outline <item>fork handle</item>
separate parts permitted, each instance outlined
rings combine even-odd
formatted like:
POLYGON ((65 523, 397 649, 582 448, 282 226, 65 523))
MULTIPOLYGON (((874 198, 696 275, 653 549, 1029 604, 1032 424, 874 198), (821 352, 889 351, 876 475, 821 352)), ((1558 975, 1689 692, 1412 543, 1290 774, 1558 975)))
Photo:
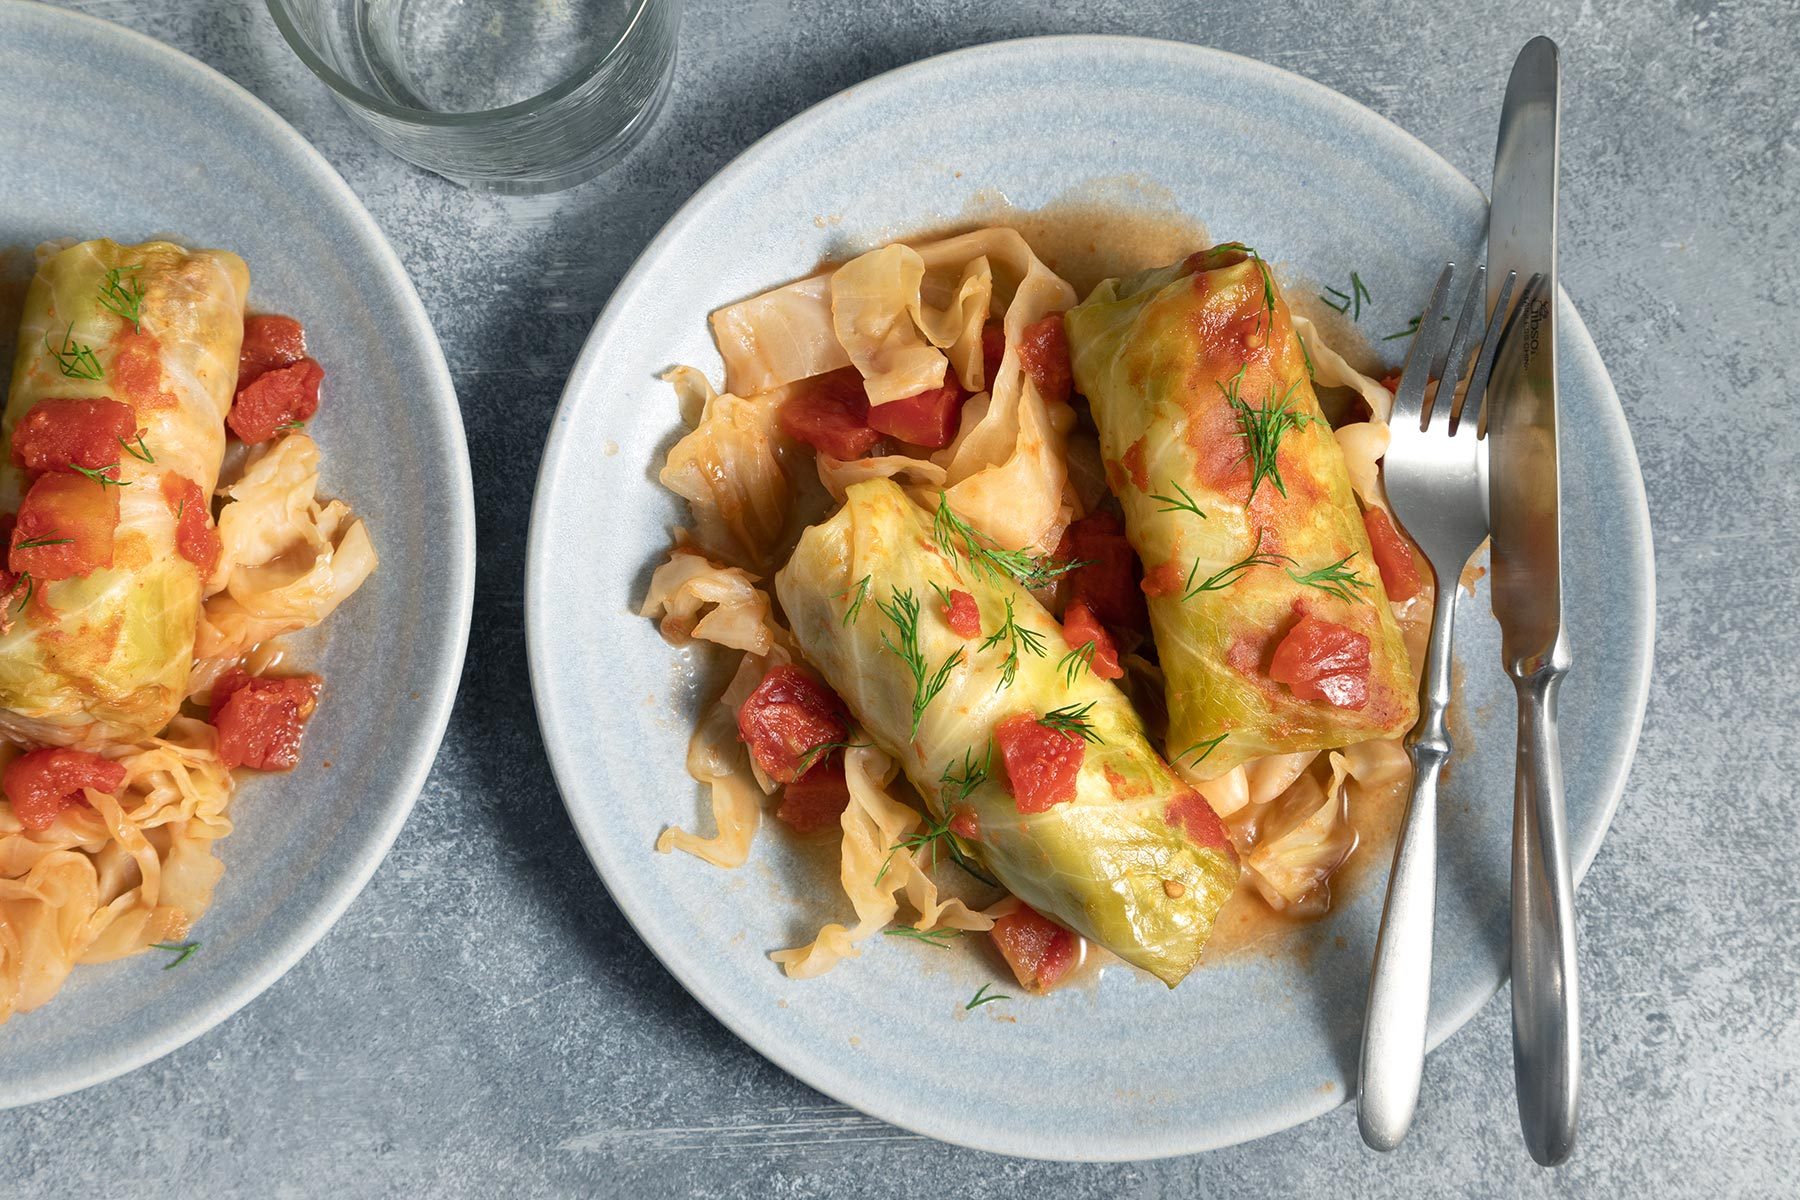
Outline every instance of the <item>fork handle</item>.
POLYGON ((1515 677, 1519 711, 1513 834, 1511 972, 1515 1078, 1522 1132, 1534 1160, 1549 1167, 1563 1162, 1573 1149, 1578 1118, 1580 1073, 1579 996, 1571 864, 1569 860, 1555 701, 1562 670, 1544 669, 1515 677))
POLYGON ((1451 647, 1455 602, 1455 575, 1448 591, 1435 607, 1420 692, 1420 720, 1406 740, 1414 768, 1413 785, 1396 846, 1380 931, 1374 952, 1360 1053, 1358 1114, 1362 1136, 1369 1146, 1385 1152, 1397 1147, 1412 1124, 1421 1085, 1429 1011, 1435 913, 1438 789, 1439 775, 1452 750, 1447 721, 1451 681, 1451 647))

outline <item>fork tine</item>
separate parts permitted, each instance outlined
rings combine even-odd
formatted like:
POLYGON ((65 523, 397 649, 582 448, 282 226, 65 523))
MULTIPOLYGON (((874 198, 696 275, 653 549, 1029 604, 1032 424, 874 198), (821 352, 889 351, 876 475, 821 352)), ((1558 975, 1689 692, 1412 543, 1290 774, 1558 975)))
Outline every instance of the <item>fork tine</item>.
POLYGON ((1438 373, 1440 381, 1428 418, 1429 431, 1447 435, 1454 432, 1453 422, 1456 387, 1466 371, 1473 350, 1472 337, 1480 327, 1486 293, 1485 265, 1476 267, 1475 277, 1466 293, 1450 344, 1446 350, 1442 366, 1438 373))
POLYGON ((1422 315, 1403 366, 1390 420, 1390 428, 1409 424, 1423 428, 1423 402, 1432 366, 1441 340, 1440 321, 1455 271, 1454 263, 1447 263, 1434 288, 1426 312, 1422 315))
POLYGON ((1487 369, 1483 379, 1483 403, 1478 422, 1478 437, 1484 437, 1488 431, 1490 412, 1485 403, 1485 392, 1488 380, 1485 376, 1490 375, 1498 347, 1508 343, 1514 335, 1517 324, 1537 299, 1542 279, 1541 274, 1534 274, 1527 282, 1509 314, 1503 297, 1492 319, 1498 321, 1504 316, 1504 324, 1497 337, 1492 338, 1492 350, 1483 349, 1487 369))
MULTIPOLYGON (((1484 436, 1486 425, 1484 405, 1486 392, 1498 347, 1502 340, 1502 329, 1517 276, 1516 272, 1509 271, 1504 279, 1496 302, 1488 321, 1477 359, 1469 377, 1469 383, 1453 417, 1452 433, 1459 427, 1463 414, 1468 413, 1476 422, 1476 437, 1484 436)), ((1531 290, 1528 285, 1526 297, 1521 298, 1528 298, 1531 290)))

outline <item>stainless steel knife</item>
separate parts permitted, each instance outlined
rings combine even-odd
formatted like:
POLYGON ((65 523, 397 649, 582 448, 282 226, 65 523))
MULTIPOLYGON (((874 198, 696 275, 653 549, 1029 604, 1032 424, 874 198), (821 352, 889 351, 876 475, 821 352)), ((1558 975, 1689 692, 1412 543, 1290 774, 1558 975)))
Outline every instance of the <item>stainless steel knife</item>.
POLYGON ((1511 335, 1496 359, 1488 400, 1489 520, 1492 538, 1493 607, 1502 629, 1502 658, 1518 694, 1518 729, 1513 832, 1511 961, 1515 1072, 1522 1132, 1534 1159, 1547 1166, 1563 1162, 1573 1149, 1578 1117, 1580 1070, 1579 1001, 1573 898, 1556 719, 1556 691, 1572 660, 1564 625, 1561 587, 1556 356, 1559 64, 1556 44, 1540 36, 1523 47, 1509 81, 1499 127, 1488 238, 1490 302, 1509 272, 1530 283, 1513 314, 1511 335))

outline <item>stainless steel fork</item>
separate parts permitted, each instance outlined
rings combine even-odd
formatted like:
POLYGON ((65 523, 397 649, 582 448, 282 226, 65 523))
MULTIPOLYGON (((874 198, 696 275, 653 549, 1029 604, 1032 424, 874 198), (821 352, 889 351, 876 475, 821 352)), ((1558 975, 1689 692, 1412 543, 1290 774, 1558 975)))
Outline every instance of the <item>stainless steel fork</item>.
POLYGON ((1485 484, 1481 468, 1482 404, 1515 280, 1507 276, 1491 315, 1484 319, 1485 267, 1477 267, 1454 324, 1448 316, 1456 267, 1450 263, 1439 278, 1404 365, 1393 405, 1384 473, 1386 492, 1397 516, 1430 561, 1437 583, 1436 602, 1419 694, 1420 720, 1405 740, 1415 768, 1411 796, 1399 834, 1369 985, 1359 1069, 1359 1122, 1364 1140, 1377 1150, 1393 1150, 1405 1136, 1417 1106, 1425 1052, 1432 966, 1439 773, 1452 751, 1446 719, 1451 683, 1451 646, 1455 602, 1461 570, 1488 533, 1485 484), (1457 396, 1466 372, 1467 388, 1457 396))

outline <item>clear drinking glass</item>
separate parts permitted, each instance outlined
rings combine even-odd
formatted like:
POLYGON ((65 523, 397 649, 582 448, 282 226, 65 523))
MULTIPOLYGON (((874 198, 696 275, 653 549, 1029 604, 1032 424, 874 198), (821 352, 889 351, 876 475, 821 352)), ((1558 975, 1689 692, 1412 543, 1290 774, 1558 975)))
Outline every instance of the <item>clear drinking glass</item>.
POLYGON ((289 44, 352 116, 363 122, 380 142, 407 160, 473 189, 517 194, 553 191, 588 180, 614 163, 638 140, 660 106, 672 75, 682 0, 266 0, 273 18, 289 44))

